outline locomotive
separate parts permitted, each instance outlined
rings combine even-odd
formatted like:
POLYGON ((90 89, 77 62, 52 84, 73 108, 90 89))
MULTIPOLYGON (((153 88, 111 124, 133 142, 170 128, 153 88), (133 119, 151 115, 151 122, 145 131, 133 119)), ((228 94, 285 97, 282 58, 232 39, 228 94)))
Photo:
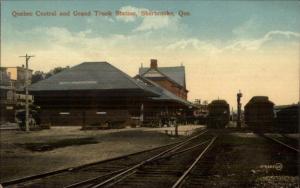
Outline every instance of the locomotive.
POLYGON ((269 130, 271 129, 273 124, 274 124, 274 114, 273 110, 274 104, 267 96, 255 96, 251 98, 251 99, 245 106, 244 116, 246 125, 247 125, 252 129, 256 131, 264 131, 269 130))
POLYGON ((230 115, 230 111, 229 104, 224 100, 213 100, 208 106, 208 112, 209 110, 207 125, 208 128, 223 128, 229 123, 230 115))

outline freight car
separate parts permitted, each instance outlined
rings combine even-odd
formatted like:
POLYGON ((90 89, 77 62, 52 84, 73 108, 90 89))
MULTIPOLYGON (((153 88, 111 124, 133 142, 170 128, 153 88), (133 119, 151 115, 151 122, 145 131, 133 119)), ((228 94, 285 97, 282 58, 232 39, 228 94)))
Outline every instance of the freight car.
POLYGON ((244 116, 246 125, 248 126, 255 131, 264 131, 271 130, 274 123, 274 113, 273 111, 274 103, 270 101, 268 97, 266 96, 254 96, 245 106, 244 116))
POLYGON ((229 104, 224 100, 213 100, 208 106, 208 112, 209 110, 207 125, 208 128, 224 128, 229 122, 230 115, 230 111, 229 104))
POLYGON ((291 105, 279 106, 275 107, 276 123, 276 129, 281 132, 292 133, 296 133, 298 132, 299 124, 299 104, 293 104, 295 105, 291 105))

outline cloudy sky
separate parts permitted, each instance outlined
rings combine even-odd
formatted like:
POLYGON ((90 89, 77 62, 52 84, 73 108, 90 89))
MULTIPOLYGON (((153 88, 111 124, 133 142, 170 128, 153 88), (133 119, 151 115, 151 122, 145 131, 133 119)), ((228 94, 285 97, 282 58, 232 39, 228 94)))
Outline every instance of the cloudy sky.
POLYGON ((235 109, 236 103, 236 94, 240 88, 244 96, 241 103, 246 104, 253 95, 266 95, 276 104, 286 104, 298 102, 299 98, 299 70, 300 50, 299 46, 300 36, 300 1, 294 1, 194 1, 132 1, 128 0, 122 1, 115 0, 111 1, 37 1, 1 1, 1 66, 20 66, 24 60, 18 57, 27 53, 36 55, 30 62, 30 67, 34 70, 48 71, 58 66, 73 66, 85 61, 107 61, 132 76, 136 75, 142 62, 144 66, 149 66, 150 58, 157 58, 159 66, 178 66, 182 64, 186 67, 187 86, 189 91, 189 101, 197 98, 210 101, 219 98, 226 99, 235 109), (174 12, 174 16, 140 16, 140 11, 165 11, 174 12), (71 16, 35 16, 36 11, 44 12, 48 11, 65 12, 70 11, 71 16), (138 12, 137 16, 114 16, 116 10, 138 12), (104 11, 111 11, 113 16, 95 16, 93 10, 104 11), (74 16, 72 11, 91 12, 92 16, 74 16), (32 12, 33 16, 14 16, 16 12, 24 12, 32 12), (180 17, 178 11, 190 12, 189 16, 180 17))

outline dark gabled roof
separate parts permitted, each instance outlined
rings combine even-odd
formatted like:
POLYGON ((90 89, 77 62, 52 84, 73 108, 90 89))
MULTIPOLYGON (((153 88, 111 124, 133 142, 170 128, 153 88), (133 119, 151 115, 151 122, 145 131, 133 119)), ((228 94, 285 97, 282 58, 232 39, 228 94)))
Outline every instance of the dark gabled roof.
POLYGON ((246 107, 257 104, 268 104, 273 106, 274 104, 272 101, 271 102, 267 96, 255 96, 251 98, 250 101, 244 106, 246 107))
POLYGON ((220 99, 216 99, 218 100, 214 100, 208 105, 211 106, 229 106, 229 105, 226 100, 220 99))
MULTIPOLYGON (((185 67, 183 66, 178 66, 174 67, 158 67, 157 70, 164 74, 177 83, 183 87, 186 88, 185 73, 185 67)), ((140 68, 139 69, 139 75, 141 75, 145 73, 149 70, 149 67, 142 67, 140 68)))
POLYGON ((192 106, 194 105, 190 102, 177 96, 171 92, 154 82, 149 79, 146 78, 139 75, 138 75, 134 77, 135 79, 140 80, 142 80, 138 82, 144 82, 145 85, 156 92, 160 94, 160 96, 154 97, 152 97, 153 100, 164 101, 172 101, 183 104, 188 106, 192 106))
POLYGON ((129 90, 142 90, 143 92, 147 92, 151 94, 151 96, 158 96, 146 87, 136 82, 136 81, 126 74, 110 64, 106 62, 85 62, 68 69, 67 69, 44 80, 38 82, 30 86, 29 89, 31 91, 55 91, 78 90, 120 90, 124 89, 129 90))

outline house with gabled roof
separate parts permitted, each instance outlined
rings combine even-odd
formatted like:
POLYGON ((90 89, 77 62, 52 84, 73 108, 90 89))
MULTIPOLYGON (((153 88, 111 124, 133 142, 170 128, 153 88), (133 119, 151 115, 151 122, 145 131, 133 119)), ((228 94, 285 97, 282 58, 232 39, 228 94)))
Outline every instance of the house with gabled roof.
POLYGON ((151 97, 147 98, 143 103, 143 124, 146 126, 150 125, 151 126, 161 126, 166 124, 169 125, 175 123, 175 121, 178 123, 182 123, 188 119, 189 114, 188 112, 194 108, 192 103, 182 98, 177 96, 173 93, 158 84, 150 79, 141 76, 141 75, 137 75, 133 78, 138 82, 144 85, 155 92, 159 94, 159 96, 151 97))
POLYGON ((187 96, 188 90, 186 89, 185 68, 184 66, 170 67, 158 67, 157 60, 152 58, 150 61, 150 67, 146 68, 142 67, 139 70, 139 74, 133 78, 137 79, 136 80, 147 85, 147 87, 151 88, 155 91, 161 95, 153 97, 144 102, 144 106, 145 122, 149 119, 156 124, 155 120, 163 120, 162 125, 171 120, 182 121, 187 120, 191 115, 195 107, 192 103, 187 100, 187 96))
POLYGON ((188 91, 186 87, 185 68, 184 66, 166 67, 158 67, 158 64, 156 59, 151 59, 150 62, 150 67, 141 67, 139 70, 139 75, 146 78, 151 80, 159 85, 163 87, 177 96, 186 100, 187 98, 188 91))

